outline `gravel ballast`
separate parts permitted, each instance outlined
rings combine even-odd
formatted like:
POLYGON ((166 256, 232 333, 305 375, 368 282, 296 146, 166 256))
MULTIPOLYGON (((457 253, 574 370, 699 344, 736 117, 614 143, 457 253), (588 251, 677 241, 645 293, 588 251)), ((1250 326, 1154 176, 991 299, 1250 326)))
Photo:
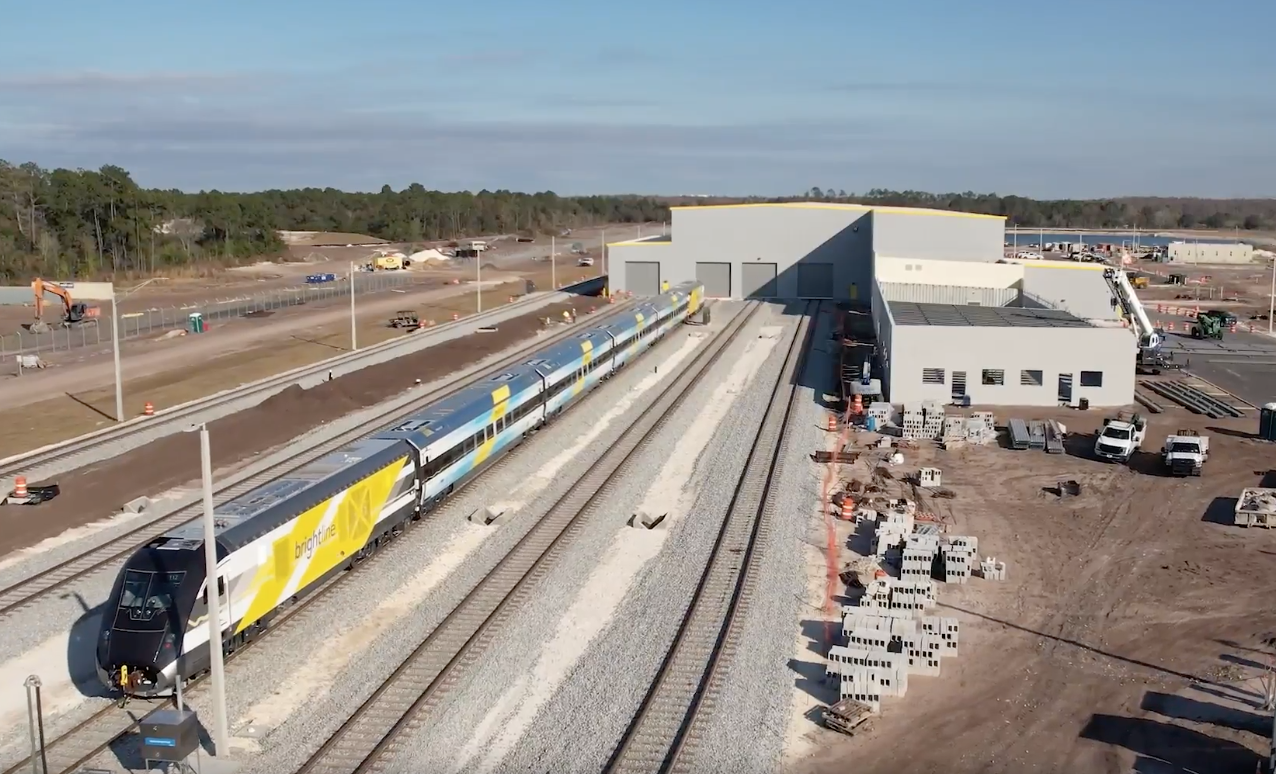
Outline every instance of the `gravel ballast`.
MULTIPOLYGON (((228 666, 228 710, 243 772, 293 771, 342 723, 532 525, 570 486, 575 478, 564 473, 544 482, 544 489, 528 491, 527 482, 539 481, 537 473, 591 432, 595 439, 581 446, 567 467, 586 466, 603 452, 679 369, 669 362, 676 355, 685 365, 704 338, 702 329, 677 327, 666 341, 605 384, 587 400, 528 441, 523 448, 456 496, 448 506, 394 543, 325 598, 228 666), (496 502, 526 500, 526 505, 487 528, 465 521, 468 514, 496 502), (451 573, 433 563, 451 546, 470 549, 464 560, 450 559, 451 573), (652 376, 658 366, 658 379, 643 393, 633 389, 652 376), (374 616, 383 626, 377 634, 369 634, 365 623, 374 616), (608 410, 623 401, 630 404, 620 413, 608 410), (314 665, 336 666, 330 672, 314 665), (598 431, 604 416, 610 421, 598 431), (694 337, 695 347, 683 346, 694 337)), ((96 763, 111 766, 116 756, 102 755, 96 763)), ((196 698, 194 708, 207 712, 203 698, 196 698)))
POLYGON ((785 340, 797 320, 779 317, 769 307, 724 357, 648 448, 636 457, 610 493, 605 508, 578 537, 562 563, 551 572, 534 602, 521 611, 505 636, 486 653, 395 760, 394 770, 539 771, 598 772, 641 700, 677 628, 719 528, 786 352, 785 340), (626 526, 626 521, 646 500, 666 461, 673 457, 689 425, 717 399, 713 387, 723 385, 740 393, 730 398, 730 412, 703 449, 688 483, 689 516, 673 518, 662 549, 638 571, 632 587, 599 635, 572 664, 557 664, 561 683, 556 690, 539 684, 547 672, 541 656, 596 567, 615 549, 617 535, 643 540, 643 532, 626 526), (779 339, 747 384, 728 384, 726 378, 750 341, 762 328, 784 328, 769 334, 779 339), (521 681, 533 699, 524 717, 516 703, 505 698, 521 681), (504 728, 514 731, 502 740, 504 728))

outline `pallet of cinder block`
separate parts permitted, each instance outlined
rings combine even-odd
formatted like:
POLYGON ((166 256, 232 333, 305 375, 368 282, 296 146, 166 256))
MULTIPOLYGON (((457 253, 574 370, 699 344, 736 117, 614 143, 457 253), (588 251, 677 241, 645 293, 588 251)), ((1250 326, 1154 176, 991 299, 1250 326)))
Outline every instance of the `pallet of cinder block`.
POLYGON ((1023 420, 1018 418, 1011 418, 1008 422, 1009 443, 1012 449, 1019 450, 1026 450, 1030 448, 1031 440, 1027 423, 1023 420))
POLYGON ((1035 450, 1044 450, 1046 445, 1046 435, 1044 422, 1037 420, 1031 420, 1028 425, 1030 439, 1029 448, 1035 450))
POLYGON ((1247 488, 1242 491, 1235 507, 1234 524, 1238 526, 1268 528, 1276 527, 1276 489, 1270 488, 1247 488))

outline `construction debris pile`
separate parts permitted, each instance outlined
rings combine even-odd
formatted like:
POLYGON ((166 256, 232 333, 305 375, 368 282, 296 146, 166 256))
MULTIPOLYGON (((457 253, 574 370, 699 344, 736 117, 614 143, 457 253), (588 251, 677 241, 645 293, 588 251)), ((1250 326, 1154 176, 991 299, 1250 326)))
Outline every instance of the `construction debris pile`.
POLYGON ((1234 522, 1236 526, 1270 528, 1276 527, 1276 489, 1268 488, 1247 488, 1242 491, 1235 508, 1234 522))
POLYGON ((977 537, 947 534, 947 524, 920 508, 921 496, 917 484, 931 489, 936 496, 946 497, 940 486, 943 472, 936 468, 922 468, 914 478, 915 499, 881 496, 881 486, 851 485, 864 502, 854 506, 849 492, 841 498, 842 519, 852 521, 869 554, 856 561, 843 576, 851 596, 861 591, 855 604, 842 607, 842 643, 829 648, 825 677, 840 681, 840 700, 851 700, 878 714, 883 697, 904 697, 911 675, 939 676, 943 659, 958 656, 960 628, 957 619, 936 615, 937 583, 966 584, 972 576, 993 580, 1006 579, 1006 564, 992 556, 980 559, 977 537))

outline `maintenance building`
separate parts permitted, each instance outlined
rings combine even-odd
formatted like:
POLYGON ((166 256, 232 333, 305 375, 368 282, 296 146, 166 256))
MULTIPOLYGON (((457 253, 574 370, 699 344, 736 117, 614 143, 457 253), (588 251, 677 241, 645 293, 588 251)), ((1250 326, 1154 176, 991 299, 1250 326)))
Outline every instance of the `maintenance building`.
POLYGON ((706 296, 720 298, 831 299, 870 308, 880 361, 876 369, 886 397, 896 404, 928 399, 969 401, 976 405, 1076 406, 1083 397, 1096 408, 1133 403, 1137 342, 1100 264, 1003 258, 1004 219, 1000 216, 921 209, 806 202, 673 207, 671 234, 608 245, 612 289, 655 295, 663 285, 698 279, 706 285, 706 296))

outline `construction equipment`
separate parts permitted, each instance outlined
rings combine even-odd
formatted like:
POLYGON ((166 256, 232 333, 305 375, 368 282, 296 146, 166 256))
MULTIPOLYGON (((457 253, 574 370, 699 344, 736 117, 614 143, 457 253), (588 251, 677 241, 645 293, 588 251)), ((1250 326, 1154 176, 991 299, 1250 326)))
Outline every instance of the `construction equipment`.
POLYGON ((1187 278, 1185 274, 1177 273, 1168 274, 1166 284, 1173 285, 1185 285, 1187 278))
POLYGON ((1136 336, 1136 373, 1159 373, 1164 370, 1176 370, 1181 367, 1174 362, 1173 355, 1162 350, 1166 338, 1164 331, 1154 326, 1137 296, 1126 272, 1113 268, 1106 268, 1103 274, 1116 300, 1126 317, 1130 322, 1136 336))
POLYGON ((1208 436, 1200 436, 1196 431, 1188 429, 1179 429, 1175 434, 1168 437, 1161 451, 1162 460, 1171 475, 1183 477, 1190 476, 1200 476, 1204 463, 1208 460, 1209 440, 1208 436))
POLYGON ((1146 436, 1147 426, 1146 419, 1139 414, 1121 410, 1115 417, 1108 417, 1103 420, 1103 427, 1096 437, 1094 452, 1099 459, 1117 462, 1124 464, 1128 462, 1139 449, 1146 436))
POLYGON ((1192 329, 1192 335, 1194 339, 1214 339, 1219 340, 1223 339, 1223 322, 1222 318, 1206 313, 1198 315, 1192 329))
POLYGON ((86 324, 96 324, 100 315, 100 308, 85 303, 74 301, 69 290, 59 285, 37 278, 32 281, 32 287, 35 299, 36 319, 29 327, 32 333, 48 333, 52 328, 42 320, 46 293, 56 296, 63 302, 63 317, 59 324, 63 327, 71 327, 86 324))
POLYGON ((1136 289, 1143 289, 1149 287, 1149 277, 1146 275, 1127 271, 1126 274, 1131 286, 1136 289))
POLYGON ((398 255, 376 255, 364 267, 369 271, 383 271, 400 270, 404 268, 404 259, 398 255))
POLYGON ((396 312, 394 317, 389 320, 389 326, 393 328, 414 328, 419 327, 420 320, 419 316, 415 311, 409 310, 401 310, 396 312))

